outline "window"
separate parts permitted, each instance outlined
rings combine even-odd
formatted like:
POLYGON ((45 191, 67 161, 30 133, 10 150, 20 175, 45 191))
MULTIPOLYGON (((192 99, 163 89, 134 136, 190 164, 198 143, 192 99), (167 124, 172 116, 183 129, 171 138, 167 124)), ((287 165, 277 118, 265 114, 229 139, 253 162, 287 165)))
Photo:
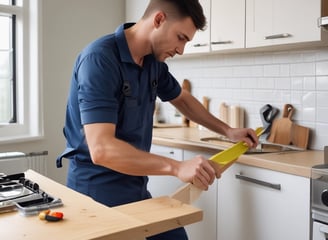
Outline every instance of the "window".
POLYGON ((43 128, 41 114, 40 83, 40 70, 41 70, 39 49, 41 40, 39 28, 40 16, 39 12, 41 1, 35 0, 0 0, 0 99, 0 143, 22 140, 41 137, 43 133, 43 128))
MULTIPOLYGON (((14 87, 16 81, 14 73, 15 73, 15 25, 16 27, 15 20, 16 14, 2 14, 0 17, 0 35, 2 36, 0 39, 0 123, 12 123, 16 122, 16 112, 14 98, 15 100, 15 85, 14 87)), ((15 5, 14 1, 5 0, 1 0, 0 4, 7 4, 15 5)))

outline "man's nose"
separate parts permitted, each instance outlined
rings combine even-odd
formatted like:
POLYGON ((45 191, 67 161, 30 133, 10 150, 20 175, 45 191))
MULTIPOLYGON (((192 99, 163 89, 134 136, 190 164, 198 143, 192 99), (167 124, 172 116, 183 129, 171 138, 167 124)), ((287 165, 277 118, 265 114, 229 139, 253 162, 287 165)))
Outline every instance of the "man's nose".
POLYGON ((185 44, 182 45, 176 48, 176 53, 180 55, 183 55, 185 46, 185 44))

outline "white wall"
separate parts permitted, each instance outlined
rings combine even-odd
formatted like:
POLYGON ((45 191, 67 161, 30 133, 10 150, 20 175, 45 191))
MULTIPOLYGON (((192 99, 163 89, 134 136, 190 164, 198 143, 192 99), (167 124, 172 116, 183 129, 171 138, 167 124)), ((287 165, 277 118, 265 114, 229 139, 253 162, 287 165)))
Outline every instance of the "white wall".
POLYGON ((125 0, 126 6, 125 10, 126 16, 126 22, 135 22, 139 20, 142 16, 149 2, 149 0, 125 0))
POLYGON ((0 146, 0 152, 5 151, 19 151, 28 152, 42 150, 49 150, 48 163, 48 176, 60 182, 65 183, 66 175, 66 168, 57 169, 55 163, 55 159, 63 150, 65 146, 65 140, 62 133, 62 129, 64 125, 66 102, 72 69, 76 57, 80 50, 88 43, 96 38, 114 31, 116 27, 124 21, 125 15, 125 5, 124 1, 112 0, 43 0, 42 32, 43 38, 43 83, 45 136, 43 140, 38 141, 3 145, 0 146))
MULTIPOLYGON (((217 116, 219 112, 219 104, 223 102, 240 105, 246 110, 246 123, 248 127, 254 127, 261 126, 261 121, 259 115, 259 110, 263 105, 268 103, 281 109, 285 103, 290 103, 297 109, 293 119, 297 123, 311 128, 311 136, 310 148, 323 150, 323 146, 328 145, 328 47, 308 50, 259 53, 219 54, 197 57, 181 57, 167 61, 171 70, 178 80, 189 79, 192 84, 192 92, 200 101, 204 95, 210 98, 210 111, 217 116)), ((168 122, 178 122, 182 120, 174 117, 175 111, 169 104, 160 104, 168 122)))

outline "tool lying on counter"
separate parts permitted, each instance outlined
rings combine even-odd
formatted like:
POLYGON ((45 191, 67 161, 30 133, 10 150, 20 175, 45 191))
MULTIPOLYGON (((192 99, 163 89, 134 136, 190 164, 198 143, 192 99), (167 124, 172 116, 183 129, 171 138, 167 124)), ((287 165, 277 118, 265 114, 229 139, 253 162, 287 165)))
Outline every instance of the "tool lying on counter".
POLYGON ((63 204, 60 198, 56 198, 48 194, 41 189, 37 183, 33 182, 26 178, 24 173, 13 174, 11 175, 6 175, 2 173, 0 176, 0 213, 18 210, 22 215, 36 215, 39 211, 55 207, 62 206, 63 204))
MULTIPOLYGON (((221 169, 217 169, 222 173, 228 168, 237 160, 239 156, 246 152, 248 150, 248 146, 243 142, 238 142, 229 148, 218 153, 212 156, 209 160, 213 161, 213 162, 217 163, 220 168, 221 169)), ((170 197, 187 204, 190 204, 197 200, 202 192, 203 191, 190 183, 188 183, 180 188, 174 193, 170 197)), ((262 128, 257 128, 255 131, 258 137, 263 133, 264 129, 262 128)))

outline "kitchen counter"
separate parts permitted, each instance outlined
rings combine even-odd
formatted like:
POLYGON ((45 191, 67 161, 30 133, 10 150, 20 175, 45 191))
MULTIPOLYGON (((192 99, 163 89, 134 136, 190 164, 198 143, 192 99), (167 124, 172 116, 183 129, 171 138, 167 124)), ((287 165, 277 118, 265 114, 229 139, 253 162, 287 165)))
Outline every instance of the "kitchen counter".
MULTIPOLYGON (((273 153, 263 153, 245 154, 239 157, 237 162, 243 164, 272 170, 310 178, 311 176, 311 167, 323 163, 324 155, 323 151, 315 150, 307 150, 305 151, 288 151, 273 153)), ((233 143, 225 142, 226 141, 212 143, 203 141, 200 139, 207 138, 217 138, 216 134, 207 130, 199 130, 198 128, 176 127, 172 127, 168 128, 153 128, 153 144, 173 147, 185 149, 187 150, 198 151, 210 154, 214 154, 233 145, 233 143)))
POLYGON ((167 197, 161 197, 110 208, 99 203, 86 196, 74 191, 39 174, 29 169, 26 173, 26 178, 39 184, 41 189, 54 196, 61 198, 64 204, 63 207, 53 209, 52 211, 60 211, 64 213, 64 219, 58 222, 49 222, 39 220, 38 216, 32 216, 26 217, 21 215, 17 212, 4 213, 0 214, 0 239, 16 239, 37 240, 46 239, 81 240, 86 239, 127 240, 125 239, 138 240, 162 232, 189 224, 197 222, 202 220, 202 210, 182 203, 174 199, 167 197))

